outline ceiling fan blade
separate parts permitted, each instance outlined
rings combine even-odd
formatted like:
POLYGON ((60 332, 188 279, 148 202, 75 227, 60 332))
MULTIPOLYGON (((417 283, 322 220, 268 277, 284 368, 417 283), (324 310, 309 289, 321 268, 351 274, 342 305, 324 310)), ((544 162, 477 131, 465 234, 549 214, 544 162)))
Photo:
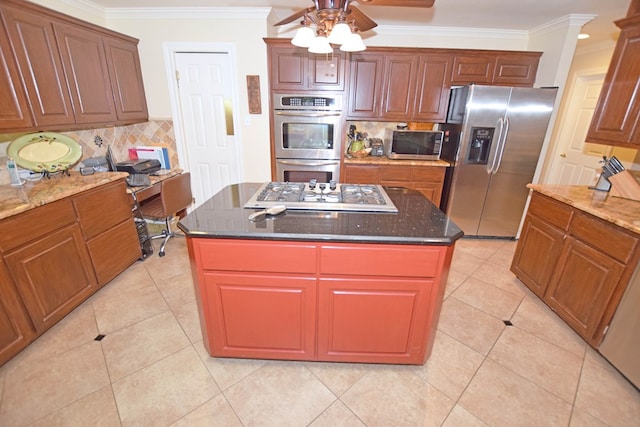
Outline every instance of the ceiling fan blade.
POLYGON ((355 24, 359 31, 363 32, 374 28, 378 25, 361 11, 353 6, 349 6, 348 11, 347 17, 347 21, 355 20, 355 24))
POLYGON ((310 7, 299 11, 288 17, 275 24, 274 25, 274 26, 278 26, 287 24, 292 22, 315 10, 315 7, 310 7))
POLYGON ((360 4, 364 5, 377 6, 387 6, 410 7, 420 7, 429 8, 433 6, 436 0, 357 0, 360 4))

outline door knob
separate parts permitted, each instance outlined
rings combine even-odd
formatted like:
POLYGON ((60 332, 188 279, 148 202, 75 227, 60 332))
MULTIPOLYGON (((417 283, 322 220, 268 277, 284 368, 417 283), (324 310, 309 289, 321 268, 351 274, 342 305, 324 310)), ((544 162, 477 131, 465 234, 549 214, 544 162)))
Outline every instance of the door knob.
POLYGON ((565 158, 566 158, 566 153, 562 153, 561 152, 560 157, 565 158))

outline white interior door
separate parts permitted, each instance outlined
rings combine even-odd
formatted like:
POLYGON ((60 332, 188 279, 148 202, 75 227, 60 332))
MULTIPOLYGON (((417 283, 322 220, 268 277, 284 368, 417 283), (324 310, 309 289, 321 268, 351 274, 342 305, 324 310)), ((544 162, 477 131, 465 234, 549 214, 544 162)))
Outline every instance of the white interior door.
POLYGON ((610 147, 604 145, 587 143, 585 141, 586 136, 597 101, 602 87, 604 75, 599 74, 586 76, 578 76, 571 92, 565 117, 560 126, 561 130, 558 136, 559 143, 552 161, 548 183, 566 185, 593 185, 597 176, 600 161, 604 155, 609 155, 610 147))
POLYGON ((192 173, 192 189, 197 207, 227 185, 238 183, 242 175, 238 139, 235 134, 233 111, 233 77, 229 54, 213 52, 175 52, 175 60, 178 108, 181 124, 175 128, 181 129, 181 142, 183 146, 183 168, 192 173))

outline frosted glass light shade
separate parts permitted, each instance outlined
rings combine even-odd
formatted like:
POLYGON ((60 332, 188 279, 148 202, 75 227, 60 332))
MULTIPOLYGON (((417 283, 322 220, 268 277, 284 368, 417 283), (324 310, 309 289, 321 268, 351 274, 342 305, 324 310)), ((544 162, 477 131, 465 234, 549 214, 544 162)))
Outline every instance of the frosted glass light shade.
POLYGON ((333 28, 328 38, 328 41, 333 44, 341 45, 347 41, 351 35, 351 29, 349 25, 343 22, 338 22, 333 28))
POLYGON ((352 33, 350 37, 347 40, 340 48, 341 51, 351 52, 355 52, 362 51, 366 50, 366 47, 360 35, 356 33, 352 33))
POLYGON ((323 36, 316 36, 313 40, 308 50, 312 53, 321 54, 332 53, 333 51, 332 47, 331 47, 327 38, 323 36))
POLYGON ((304 27, 299 28, 291 42, 295 46, 307 48, 311 46, 311 44, 315 37, 315 33, 311 28, 307 26, 302 26, 304 27))

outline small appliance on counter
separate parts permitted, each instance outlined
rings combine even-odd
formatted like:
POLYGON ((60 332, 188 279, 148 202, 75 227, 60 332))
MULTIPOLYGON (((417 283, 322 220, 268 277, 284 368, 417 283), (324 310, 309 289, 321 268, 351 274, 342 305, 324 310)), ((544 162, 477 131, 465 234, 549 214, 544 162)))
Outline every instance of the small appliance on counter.
POLYGON ((116 170, 123 172, 127 172, 131 174, 150 174, 156 172, 161 169, 161 164, 159 160, 155 159, 148 159, 144 160, 138 160, 119 162, 115 164, 116 170))
POLYGON ((379 138, 370 138, 369 141, 369 146, 371 149, 370 155, 379 157, 384 155, 384 147, 383 140, 379 138))
POLYGON ((387 128, 384 142, 384 154, 391 159, 439 160, 443 138, 443 131, 395 129, 387 128))

